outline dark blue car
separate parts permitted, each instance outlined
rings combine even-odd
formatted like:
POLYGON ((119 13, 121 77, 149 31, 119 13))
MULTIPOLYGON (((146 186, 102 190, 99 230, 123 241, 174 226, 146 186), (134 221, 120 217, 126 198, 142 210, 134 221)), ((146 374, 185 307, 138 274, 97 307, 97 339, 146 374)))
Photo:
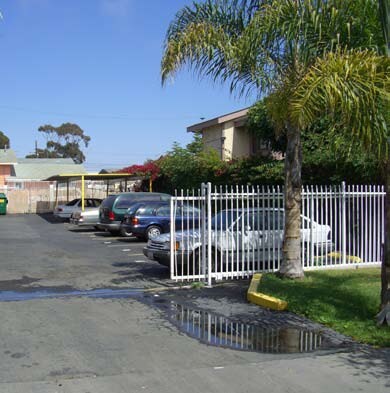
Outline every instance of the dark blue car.
MULTIPOLYGON (((121 226, 121 234, 126 237, 133 236, 146 240, 150 239, 159 235, 170 231, 170 223, 171 219, 170 208, 170 203, 162 201, 144 201, 132 205, 125 216, 121 226)), ((199 227, 200 210, 193 206, 181 205, 183 206, 178 207, 176 213, 176 224, 177 228, 188 227, 191 229, 199 227)))

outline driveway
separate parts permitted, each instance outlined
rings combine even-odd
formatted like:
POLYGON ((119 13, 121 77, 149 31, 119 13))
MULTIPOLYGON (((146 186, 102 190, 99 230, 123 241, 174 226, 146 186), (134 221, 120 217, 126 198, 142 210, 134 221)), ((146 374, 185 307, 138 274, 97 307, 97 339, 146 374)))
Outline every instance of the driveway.
POLYGON ((1 241, 0 252, 0 290, 35 286, 48 287, 64 287, 82 289, 105 287, 134 287, 141 288, 175 285, 169 279, 169 274, 166 268, 146 259, 142 253, 142 249, 146 244, 137 240, 114 237, 107 233, 84 229, 74 229, 68 224, 52 219, 51 215, 9 215, 0 217, 0 237, 1 241))
POLYGON ((261 391, 280 392, 389 392, 389 350, 378 350, 354 344, 347 338, 292 314, 273 312, 245 303, 246 282, 239 281, 209 289, 173 291, 166 269, 144 259, 140 253, 143 243, 122 240, 88 231, 70 232, 67 224, 51 223, 48 217, 27 216, 0 216, 0 316, 0 391, 6 393, 60 393, 198 392, 235 393, 261 391), (283 340, 288 346, 281 346, 283 340))

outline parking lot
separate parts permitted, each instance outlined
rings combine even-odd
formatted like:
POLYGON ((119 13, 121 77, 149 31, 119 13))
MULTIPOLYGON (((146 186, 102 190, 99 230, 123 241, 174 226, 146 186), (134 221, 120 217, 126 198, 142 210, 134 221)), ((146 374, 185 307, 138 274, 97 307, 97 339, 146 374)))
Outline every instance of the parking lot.
POLYGON ((247 303, 244 297, 248 282, 237 281, 209 289, 174 290, 175 283, 170 281, 167 269, 142 257, 143 242, 115 237, 91 230, 72 230, 68 224, 53 220, 51 216, 26 215, 0 216, 0 351, 0 391, 6 393, 44 393, 65 392, 69 393, 188 392, 245 392, 266 390, 276 392, 326 392, 343 391, 384 392, 388 390, 389 353, 353 344, 351 340, 293 314, 273 312, 247 303), (281 338, 290 348, 296 346, 291 340, 295 332, 319 331, 326 346, 317 349, 311 345, 308 351, 289 353, 280 350, 281 338), (275 346, 264 345, 263 333, 273 342, 275 346), (261 339, 249 340, 248 332, 255 332, 261 339), (293 331, 286 343, 285 334, 293 331))
POLYGON ((80 229, 62 221, 53 219, 52 215, 15 215, 1 217, 0 234, 2 241, 0 273, 0 290, 11 290, 34 286, 47 287, 65 287, 78 289, 124 287, 147 288, 174 285, 169 279, 168 269, 145 258, 142 252, 145 243, 133 238, 129 239, 115 237, 108 233, 89 229, 80 229))

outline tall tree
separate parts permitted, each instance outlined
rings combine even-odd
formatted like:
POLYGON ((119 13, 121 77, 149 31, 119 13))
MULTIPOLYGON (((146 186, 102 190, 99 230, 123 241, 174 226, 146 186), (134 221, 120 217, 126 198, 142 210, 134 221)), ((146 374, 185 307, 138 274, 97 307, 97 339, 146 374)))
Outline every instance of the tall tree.
POLYGON ((0 148, 10 148, 10 141, 8 137, 1 131, 0 132, 0 148))
POLYGON ((87 147, 91 138, 83 133, 85 132, 76 124, 69 123, 65 123, 57 127, 50 125, 39 126, 38 131, 45 135, 46 141, 46 147, 43 149, 37 149, 36 154, 32 154, 26 157, 56 158, 72 158, 78 165, 86 160, 82 148, 82 144, 87 147))
POLYGON ((192 7, 186 7, 177 13, 168 30, 161 68, 163 83, 182 67, 187 65, 204 76, 230 83, 231 90, 243 94, 254 90, 261 96, 267 95, 266 103, 268 111, 278 131, 285 134, 287 141, 285 164, 285 228, 283 246, 283 260, 279 271, 283 276, 295 278, 304 276, 300 256, 301 165, 302 161, 301 131, 310 126, 311 119, 305 106, 298 106, 302 96, 302 88, 319 66, 326 68, 329 64, 327 84, 319 76, 315 85, 308 85, 308 91, 315 102, 315 93, 333 122, 335 130, 340 123, 356 135, 364 136, 364 129, 373 130, 372 143, 377 136, 376 144, 382 146, 387 132, 383 117, 384 103, 388 98, 388 79, 384 70, 388 65, 383 57, 377 55, 375 44, 383 42, 378 21, 377 3, 373 0, 208 0, 203 3, 194 2, 192 7), (348 64, 356 65, 364 56, 364 80, 349 80, 348 64), (330 94, 323 98, 327 88, 337 97, 338 107, 330 94), (359 99, 363 92, 368 100, 359 99), (339 85, 341 78, 347 83, 339 85))
MULTIPOLYGON (((381 296, 381 311, 378 316, 378 324, 390 324, 390 151, 390 133, 388 133, 388 144, 387 159, 384 166, 386 173, 386 223, 385 242, 383 251, 382 270, 381 279, 382 277, 381 296)), ((390 55, 390 6, 388 0, 379 0, 379 12, 384 39, 384 53, 389 59, 390 55)), ((388 115, 390 118, 390 108, 388 108, 388 115)))

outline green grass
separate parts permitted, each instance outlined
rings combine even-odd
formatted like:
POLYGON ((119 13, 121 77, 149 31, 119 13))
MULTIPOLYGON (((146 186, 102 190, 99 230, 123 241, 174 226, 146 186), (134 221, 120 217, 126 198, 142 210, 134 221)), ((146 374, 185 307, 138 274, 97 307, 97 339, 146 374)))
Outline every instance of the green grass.
POLYGON ((380 269, 369 268, 371 269, 345 270, 338 270, 307 272, 303 280, 295 280, 281 279, 272 273, 264 275, 259 285, 258 291, 288 301, 288 310, 328 326, 339 332, 352 337, 357 341, 378 346, 390 346, 390 327, 377 327, 375 317, 379 310, 380 284, 380 269))

